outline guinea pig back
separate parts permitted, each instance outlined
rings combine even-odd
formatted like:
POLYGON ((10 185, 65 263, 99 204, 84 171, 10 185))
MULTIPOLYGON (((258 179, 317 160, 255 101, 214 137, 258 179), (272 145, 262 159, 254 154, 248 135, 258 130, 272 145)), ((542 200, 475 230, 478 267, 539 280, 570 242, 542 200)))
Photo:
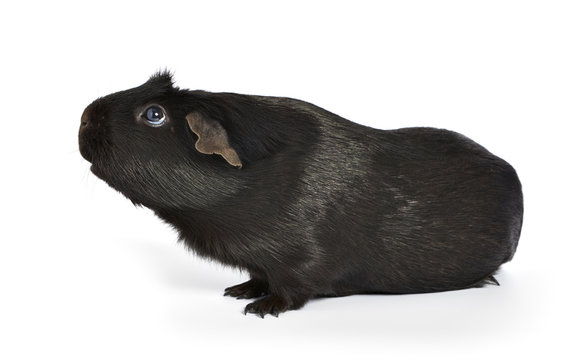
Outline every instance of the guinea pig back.
POLYGON ((431 128, 407 128, 395 130, 379 130, 356 124, 307 102, 294 99, 186 90, 175 87, 168 72, 154 74, 144 85, 97 99, 83 111, 79 135, 80 154, 92 164, 91 171, 136 204, 145 206, 177 229, 180 239, 197 254, 248 271, 251 280, 225 289, 225 295, 253 300, 244 310, 262 316, 300 308, 311 298, 366 293, 408 294, 463 289, 494 281, 493 275, 500 265, 512 259, 519 239, 523 215, 523 200, 520 182, 512 166, 466 137, 455 132, 431 128))

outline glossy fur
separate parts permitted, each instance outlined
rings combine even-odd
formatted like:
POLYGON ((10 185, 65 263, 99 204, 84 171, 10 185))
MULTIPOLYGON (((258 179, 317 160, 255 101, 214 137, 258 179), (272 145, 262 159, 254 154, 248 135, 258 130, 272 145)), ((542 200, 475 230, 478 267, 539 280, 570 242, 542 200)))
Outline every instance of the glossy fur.
POLYGON ((200 255, 248 271, 251 281, 226 289, 225 295, 256 300, 245 307, 245 311, 264 316, 302 307, 309 299, 319 296, 340 296, 362 293, 422 293, 469 288, 493 279, 492 274, 515 253, 521 229, 523 210, 521 186, 514 168, 471 140, 455 132, 430 128, 410 128, 395 130, 379 130, 356 124, 311 104, 295 99, 183 90, 174 87, 169 73, 158 73, 142 86, 97 99, 84 110, 79 134, 80 152, 91 163, 93 173, 137 204, 150 208, 161 218, 176 228, 182 241, 200 255), (200 153, 194 146, 199 137, 188 127, 186 116, 191 112, 222 125, 232 149, 238 154, 242 167, 231 166, 221 155, 200 153), (154 103, 163 106, 170 120, 161 127, 151 127, 137 119, 137 114, 145 105, 154 103))

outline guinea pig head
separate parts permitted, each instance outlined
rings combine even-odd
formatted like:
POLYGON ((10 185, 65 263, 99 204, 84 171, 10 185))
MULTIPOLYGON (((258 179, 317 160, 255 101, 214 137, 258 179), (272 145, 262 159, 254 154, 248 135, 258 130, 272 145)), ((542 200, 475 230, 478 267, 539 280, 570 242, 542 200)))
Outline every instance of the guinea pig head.
POLYGON ((192 92, 174 87, 171 75, 165 72, 154 75, 141 86, 97 99, 83 111, 79 133, 79 146, 81 155, 92 164, 91 170, 95 175, 126 196, 134 203, 154 208, 172 208, 193 209, 227 195, 236 190, 235 178, 242 165, 241 158, 231 143, 229 134, 220 122, 206 114, 204 105, 199 103, 197 96, 192 92))

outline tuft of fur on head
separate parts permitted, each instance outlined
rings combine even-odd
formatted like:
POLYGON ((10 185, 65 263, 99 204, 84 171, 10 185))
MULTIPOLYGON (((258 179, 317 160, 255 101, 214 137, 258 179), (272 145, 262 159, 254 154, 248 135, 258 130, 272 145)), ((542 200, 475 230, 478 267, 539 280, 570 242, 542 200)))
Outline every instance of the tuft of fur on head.
POLYGON ((150 77, 148 81, 148 82, 153 83, 157 83, 164 84, 169 86, 173 86, 174 85, 174 81, 173 77, 174 75, 169 69, 165 68, 160 70, 159 70, 152 75, 150 77))

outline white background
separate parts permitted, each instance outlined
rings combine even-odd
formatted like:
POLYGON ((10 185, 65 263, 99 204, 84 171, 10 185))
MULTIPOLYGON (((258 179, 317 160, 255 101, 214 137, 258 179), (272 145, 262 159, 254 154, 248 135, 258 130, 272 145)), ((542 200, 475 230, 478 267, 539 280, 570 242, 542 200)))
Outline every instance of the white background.
POLYGON ((0 6, 1 68, 0 147, 1 172, 0 281, 0 359, 203 359, 214 358, 327 359, 388 358, 459 359, 528 358, 540 355, 564 359, 585 357, 584 343, 584 215, 585 193, 583 126, 586 116, 586 14, 584 1, 447 1, 357 2, 249 2, 93 2, 5 2, 0 6), (179 87, 294 97, 307 100, 352 120, 375 127, 434 126, 460 131, 516 166, 524 187, 526 214, 516 259, 504 266, 498 278, 502 286, 437 294, 394 296, 359 296, 311 301, 301 310, 263 319, 241 314, 246 301, 222 297, 224 288, 246 279, 245 275, 193 257, 176 243, 176 234, 146 209, 135 209, 130 202, 95 178, 77 151, 77 131, 81 112, 95 97, 142 84, 153 71, 166 67, 174 71, 179 87))

